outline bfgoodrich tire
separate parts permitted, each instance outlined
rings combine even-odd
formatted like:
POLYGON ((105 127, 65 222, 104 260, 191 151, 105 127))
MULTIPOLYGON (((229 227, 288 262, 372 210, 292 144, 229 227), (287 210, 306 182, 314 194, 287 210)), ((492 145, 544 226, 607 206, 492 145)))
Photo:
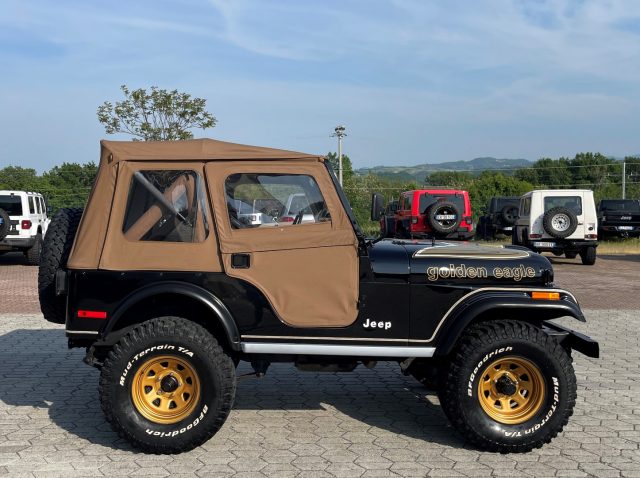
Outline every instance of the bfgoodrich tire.
POLYGON ((47 230, 40 255, 40 266, 38 274, 38 287, 40 306, 45 319, 50 322, 61 324, 65 323, 66 316, 65 311, 66 302, 65 297, 56 295, 55 282, 57 271, 66 266, 83 211, 81 208, 70 208, 59 210, 53 218, 47 230))
POLYGON ((211 438, 223 425, 233 404, 236 383, 234 363, 209 332, 199 325, 185 319, 174 317, 160 317, 140 324, 123 337, 108 354, 101 372, 99 391, 102 408, 107 420, 118 434, 135 446, 147 452, 162 454, 180 453, 193 449, 211 438))
POLYGON ((466 331, 453 354, 446 382, 439 393, 442 408, 457 430, 479 448, 497 452, 525 452, 551 441, 562 429, 572 414, 576 398, 576 381, 570 356, 556 340, 531 324, 508 320, 476 324, 466 331))

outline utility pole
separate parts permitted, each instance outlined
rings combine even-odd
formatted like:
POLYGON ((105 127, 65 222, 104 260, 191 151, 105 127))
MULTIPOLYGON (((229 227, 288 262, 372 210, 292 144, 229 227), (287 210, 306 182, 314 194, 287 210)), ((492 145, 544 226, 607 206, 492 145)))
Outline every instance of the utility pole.
POLYGON ((622 199, 625 199, 626 191, 626 163, 627 162, 623 161, 622 166, 622 199))
POLYGON ((338 138, 338 156, 339 166, 338 171, 339 175, 338 176, 339 183, 342 187, 343 183, 343 175, 342 152, 342 138, 348 135, 345 132, 345 126, 339 125, 334 128, 335 133, 330 136, 338 138))

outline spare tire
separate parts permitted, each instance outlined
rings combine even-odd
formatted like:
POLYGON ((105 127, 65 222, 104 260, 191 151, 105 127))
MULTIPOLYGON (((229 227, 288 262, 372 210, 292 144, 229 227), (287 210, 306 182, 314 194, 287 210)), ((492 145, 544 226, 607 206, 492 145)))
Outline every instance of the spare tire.
POLYGON ((578 224, 578 220, 576 214, 568 208, 562 207, 555 207, 545 212, 543 219, 543 225, 544 229, 550 236, 561 239, 568 237, 575 232, 578 224))
POLYGON ((0 209, 0 240, 4 239, 8 233, 9 232, 10 224, 10 218, 8 213, 2 209, 0 209))
POLYGON ((434 232, 441 234, 448 234, 456 231, 460 224, 462 219, 459 209, 455 204, 448 202, 438 202, 430 206, 427 215, 427 224, 432 228, 434 232))
POLYGON ((38 287, 40 306, 45 319, 50 322, 64 325, 66 318, 66 297, 56 295, 56 273, 66 266, 83 211, 83 208, 70 208, 68 209, 60 209, 53 218, 47 230, 42 248, 38 278, 38 287))
POLYGON ((515 225, 518 217, 519 211, 519 206, 513 203, 509 203, 504 206, 501 210, 500 215, 502 219, 503 224, 507 226, 511 226, 515 225))

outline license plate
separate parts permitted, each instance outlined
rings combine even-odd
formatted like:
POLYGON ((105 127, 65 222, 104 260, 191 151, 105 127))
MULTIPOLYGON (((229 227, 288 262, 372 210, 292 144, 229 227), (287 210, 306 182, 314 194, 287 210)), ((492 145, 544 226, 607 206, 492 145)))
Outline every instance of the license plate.
POLYGON ((552 248, 556 246, 556 243, 552 242, 533 242, 533 246, 535 247, 542 248, 552 248))
POLYGON ((513 227, 506 227, 502 229, 505 231, 512 231, 513 227))
POLYGON ((618 226, 618 230, 624 231, 628 231, 633 230, 633 226, 618 226))
POLYGON ((436 215, 435 218, 437 220, 454 220, 456 219, 456 215, 436 215))

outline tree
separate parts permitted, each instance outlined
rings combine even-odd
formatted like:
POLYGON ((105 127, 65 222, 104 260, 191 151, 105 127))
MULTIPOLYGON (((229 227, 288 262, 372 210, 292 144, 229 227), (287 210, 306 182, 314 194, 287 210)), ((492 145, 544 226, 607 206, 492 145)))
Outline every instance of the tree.
POLYGON ((190 129, 196 127, 204 129, 214 127, 217 121, 215 117, 205 110, 206 100, 201 98, 192 98, 189 94, 179 92, 175 90, 169 91, 152 86, 149 92, 142 88, 131 91, 126 85, 122 85, 121 89, 125 97, 123 101, 116 102, 115 106, 107 101, 97 109, 98 120, 104 125, 107 134, 124 133, 132 135, 134 140, 181 140, 193 138, 193 134, 190 129))
POLYGON ((473 177, 470 173, 458 171, 437 171, 426 176, 425 181, 425 185, 432 187, 447 187, 459 189, 467 189, 473 178, 473 177))
MULTIPOLYGON (((354 173, 350 159, 347 155, 343 154, 342 156, 343 178, 344 181, 352 177, 354 173)), ((339 169, 339 159, 337 153, 333 152, 329 152, 326 157, 331 165, 337 176, 339 169)))
POLYGON ((15 190, 38 191, 41 180, 37 175, 35 169, 31 168, 25 168, 18 166, 7 166, 7 167, 0 169, 0 189, 15 190))

